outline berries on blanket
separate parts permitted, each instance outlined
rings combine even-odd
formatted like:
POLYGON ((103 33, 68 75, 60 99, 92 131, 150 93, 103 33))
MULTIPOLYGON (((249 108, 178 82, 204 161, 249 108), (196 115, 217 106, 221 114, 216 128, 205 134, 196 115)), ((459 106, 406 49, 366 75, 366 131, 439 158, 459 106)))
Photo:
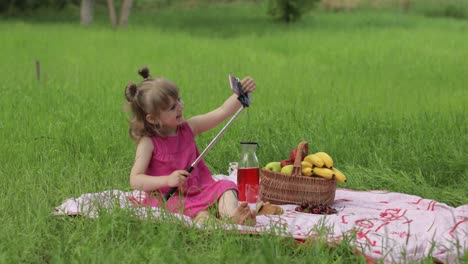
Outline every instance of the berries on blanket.
POLYGON ((304 202, 299 206, 295 208, 295 211, 299 212, 315 214, 324 214, 322 215, 336 214, 337 212, 338 211, 334 208, 327 206, 323 204, 317 205, 311 204, 313 203, 304 202))

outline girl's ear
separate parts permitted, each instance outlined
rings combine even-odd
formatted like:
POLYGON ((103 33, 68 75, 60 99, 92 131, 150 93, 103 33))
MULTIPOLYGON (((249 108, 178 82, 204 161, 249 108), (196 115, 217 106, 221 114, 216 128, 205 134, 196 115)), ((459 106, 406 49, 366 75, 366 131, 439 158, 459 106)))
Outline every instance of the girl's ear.
POLYGON ((157 118, 153 115, 151 114, 147 114, 145 117, 148 122, 153 125, 156 125, 158 122, 157 118))

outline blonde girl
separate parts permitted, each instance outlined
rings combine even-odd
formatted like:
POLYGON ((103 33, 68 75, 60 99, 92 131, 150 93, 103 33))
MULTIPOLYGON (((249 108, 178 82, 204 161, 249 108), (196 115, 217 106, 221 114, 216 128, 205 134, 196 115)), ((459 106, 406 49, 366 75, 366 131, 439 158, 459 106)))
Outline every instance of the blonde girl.
MULTIPOLYGON (((250 209, 246 202, 239 203, 237 199, 237 186, 233 182, 225 180, 215 181, 203 160, 198 163, 190 174, 185 169, 189 167, 198 156, 199 152, 195 142, 195 137, 215 127, 236 112, 241 106, 236 94, 232 94, 217 108, 207 113, 194 116, 186 120, 183 115, 184 105, 177 86, 172 82, 163 78, 151 78, 149 71, 146 67, 138 71, 144 80, 139 84, 131 83, 125 88, 125 96, 132 115, 129 132, 131 138, 137 143, 135 159, 130 174, 130 184, 133 189, 145 191, 147 194, 146 205, 154 207, 164 206, 172 212, 180 212, 201 222, 210 217, 209 207, 217 208, 219 217, 224 218, 235 224, 255 225, 255 211, 250 209), (163 196, 172 187, 178 187, 178 192, 165 202, 163 196)), ((255 81, 249 77, 245 77, 241 82, 244 92, 251 93, 256 89, 255 81)))

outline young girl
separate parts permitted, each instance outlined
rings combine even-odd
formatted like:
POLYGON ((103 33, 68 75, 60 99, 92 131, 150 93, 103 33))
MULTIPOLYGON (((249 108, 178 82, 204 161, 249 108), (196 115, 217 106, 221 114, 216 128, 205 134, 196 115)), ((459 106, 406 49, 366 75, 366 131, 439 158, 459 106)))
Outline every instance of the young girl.
MULTIPOLYGON (((239 203, 237 199, 237 187, 235 183, 227 180, 215 181, 203 160, 196 165, 192 172, 188 173, 185 169, 189 167, 199 155, 199 151, 195 143, 196 136, 215 127, 236 112, 241 106, 236 94, 231 95, 222 105, 208 113, 191 117, 186 121, 183 116, 184 104, 179 94, 179 90, 175 84, 163 78, 150 78, 149 71, 146 67, 138 71, 144 80, 138 85, 131 83, 125 88, 125 96, 132 113, 129 132, 132 139, 137 142, 135 161, 130 174, 130 184, 133 189, 145 191, 147 195, 146 204, 153 207, 166 205, 167 209, 173 212, 180 212, 201 222, 209 218, 208 208, 214 205, 218 207, 218 214, 221 218, 225 218, 236 224, 255 225, 256 212, 250 209, 246 202, 239 203), (165 202, 163 198, 171 187, 178 187, 178 191, 169 199, 165 202)), ((241 81, 244 92, 251 93, 257 88, 253 78, 247 77, 241 81)))

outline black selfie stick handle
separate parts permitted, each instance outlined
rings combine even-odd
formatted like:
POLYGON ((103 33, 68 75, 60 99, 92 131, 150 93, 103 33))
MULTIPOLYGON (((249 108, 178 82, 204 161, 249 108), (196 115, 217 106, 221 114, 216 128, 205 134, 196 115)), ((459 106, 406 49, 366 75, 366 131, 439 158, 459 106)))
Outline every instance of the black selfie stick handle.
MULTIPOLYGON (((166 201, 172 197, 177 190, 177 187, 171 187, 169 191, 165 194, 164 199, 165 201, 166 199, 166 201)), ((185 170, 189 173, 191 173, 194 168, 194 166, 191 166, 185 170)))

